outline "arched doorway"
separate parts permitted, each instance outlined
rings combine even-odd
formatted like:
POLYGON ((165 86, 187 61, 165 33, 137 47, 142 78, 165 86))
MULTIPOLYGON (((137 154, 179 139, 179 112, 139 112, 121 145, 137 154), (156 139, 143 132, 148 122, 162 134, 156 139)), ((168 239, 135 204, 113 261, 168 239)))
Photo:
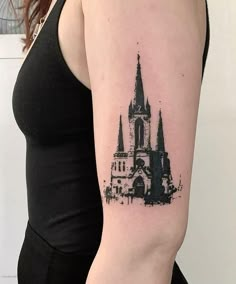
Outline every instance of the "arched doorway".
POLYGON ((143 199, 144 195, 144 191, 145 187, 143 178, 140 176, 139 176, 134 180, 133 184, 134 192, 134 196, 137 197, 142 197, 143 199))

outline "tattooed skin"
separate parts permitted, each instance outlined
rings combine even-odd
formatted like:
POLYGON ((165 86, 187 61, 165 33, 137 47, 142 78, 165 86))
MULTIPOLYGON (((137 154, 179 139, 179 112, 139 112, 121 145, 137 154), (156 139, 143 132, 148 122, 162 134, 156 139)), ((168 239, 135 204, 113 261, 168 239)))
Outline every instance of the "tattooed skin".
POLYGON ((148 206, 170 204, 174 199, 174 193, 182 190, 181 177, 180 178, 178 188, 174 185, 171 173, 170 161, 168 157, 168 151, 166 153, 164 136, 162 114, 159 109, 159 117, 156 142, 155 149, 152 148, 150 140, 151 132, 151 107, 147 98, 145 103, 144 93, 141 73, 140 56, 138 53, 137 58, 138 59, 135 87, 135 94, 134 99, 130 102, 128 110, 129 128, 129 151, 124 150, 122 115, 120 115, 119 124, 118 140, 116 152, 113 155, 113 160, 111 164, 111 174, 109 184, 105 185, 104 194, 105 202, 110 205, 115 202, 123 205, 126 204, 130 205, 139 203, 148 206))

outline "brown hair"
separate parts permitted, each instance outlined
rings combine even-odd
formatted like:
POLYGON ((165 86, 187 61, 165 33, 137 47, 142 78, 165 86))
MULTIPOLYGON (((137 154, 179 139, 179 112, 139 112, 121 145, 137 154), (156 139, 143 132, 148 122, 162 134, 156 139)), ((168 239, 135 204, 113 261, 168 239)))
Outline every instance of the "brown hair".
MULTIPOLYGON (((35 27, 42 17, 45 16, 49 9, 52 0, 23 0, 23 4, 20 8, 19 6, 18 9, 23 9, 23 13, 22 22, 24 22, 25 28, 25 33, 26 37, 21 39, 24 43, 23 52, 25 49, 29 49, 30 46, 33 40, 32 38, 35 27)), ((12 0, 10 0, 11 5, 13 6, 13 4, 12 0)))

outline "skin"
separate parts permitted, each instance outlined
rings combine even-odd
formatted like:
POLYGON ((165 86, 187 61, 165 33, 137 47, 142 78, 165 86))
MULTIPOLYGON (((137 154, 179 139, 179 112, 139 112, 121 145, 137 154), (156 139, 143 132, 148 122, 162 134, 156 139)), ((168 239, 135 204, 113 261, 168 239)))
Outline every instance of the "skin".
MULTIPOLYGON (((142 73, 145 95, 149 100, 152 110, 152 146, 155 142, 155 128, 153 124, 157 121, 158 111, 161 106, 163 115, 165 140, 171 162, 171 167, 175 182, 181 173, 184 190, 179 198, 170 205, 147 208, 139 206, 109 206, 103 202, 104 222, 102 239, 98 252, 89 272, 86 284, 102 283, 113 284, 143 283, 158 284, 170 283, 173 263, 177 253, 184 239, 187 225, 190 187, 198 108, 201 83, 202 56, 205 40, 205 2, 193 0, 172 1, 161 0, 109 1, 88 1, 84 0, 82 4, 85 17, 85 39, 87 59, 90 77, 90 83, 93 94, 95 141, 98 176, 102 195, 104 179, 108 180, 110 165, 117 142, 117 129, 119 115, 125 116, 134 90, 137 50, 141 55, 142 73)), ((129 130, 126 121, 123 128, 125 137, 129 130)))
MULTIPOLYGON (((128 284, 132 283, 165 284, 170 283, 173 264, 177 253, 184 239, 187 227, 190 187, 198 108, 201 84, 202 57, 205 41, 205 2, 201 0, 183 0, 179 1, 169 0, 119 0, 67 0, 61 14, 58 31, 61 50, 72 73, 88 88, 92 90, 94 113, 95 145, 98 175, 101 195, 103 195, 103 179, 109 180, 111 163, 117 144, 119 114, 127 115, 128 106, 134 91, 137 52, 140 51, 145 98, 148 97, 152 110, 153 123, 158 119, 158 110, 162 108, 166 146, 171 162, 172 173, 176 184, 181 173, 184 190, 180 199, 167 206, 156 206, 152 208, 119 206, 109 206, 103 202, 104 224, 101 244, 90 270, 86 284, 104 283, 109 284, 128 284)), ((124 133, 128 133, 129 127, 124 122, 123 129, 124 133)), ((155 127, 153 127, 152 144, 155 143, 155 127)), ((49 13, 55 3, 53 0, 49 13)))
MULTIPOLYGON (((65 59, 68 65, 73 73, 78 79, 81 82, 88 88, 91 89, 91 85, 90 80, 86 55, 85 41, 84 34, 84 14, 82 4, 83 0, 67 0, 63 8, 60 19, 58 29, 58 33, 60 41, 60 46, 63 53, 65 59), (71 42, 74 42, 72 47, 71 42)), ((199 39, 201 42, 201 47, 203 48, 205 40, 205 2, 202 0, 192 0, 191 3, 195 10, 194 16, 196 17, 196 22, 199 34, 199 39)), ((53 0, 51 4, 48 12, 46 18, 50 14, 51 10, 56 2, 56 0, 53 0)), ((29 49, 25 55, 26 58, 29 49)))

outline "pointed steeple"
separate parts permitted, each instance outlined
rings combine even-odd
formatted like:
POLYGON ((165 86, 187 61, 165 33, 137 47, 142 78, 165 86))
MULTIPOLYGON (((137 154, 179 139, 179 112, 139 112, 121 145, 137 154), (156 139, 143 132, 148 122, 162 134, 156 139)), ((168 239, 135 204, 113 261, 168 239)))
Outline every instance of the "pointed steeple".
POLYGON ((164 138, 163 127, 163 123, 162 119, 161 110, 159 112, 159 121, 158 125, 157 140, 157 150, 160 151, 165 152, 165 145, 164 138))
POLYGON ((128 110, 129 117, 131 117, 133 112, 132 100, 131 99, 129 106, 129 112, 128 110))
POLYGON ((122 120, 122 118, 120 114, 119 128, 118 139, 117 152, 124 152, 124 148, 123 135, 122 120))
POLYGON ((149 102, 147 97, 146 105, 146 109, 147 113, 149 116, 150 118, 151 114, 151 110, 149 102))
POLYGON ((137 59, 138 60, 137 67, 136 78, 135 87, 135 91, 134 104, 135 110, 142 111, 144 110, 144 96, 143 85, 141 73, 140 56, 138 52, 137 59))

